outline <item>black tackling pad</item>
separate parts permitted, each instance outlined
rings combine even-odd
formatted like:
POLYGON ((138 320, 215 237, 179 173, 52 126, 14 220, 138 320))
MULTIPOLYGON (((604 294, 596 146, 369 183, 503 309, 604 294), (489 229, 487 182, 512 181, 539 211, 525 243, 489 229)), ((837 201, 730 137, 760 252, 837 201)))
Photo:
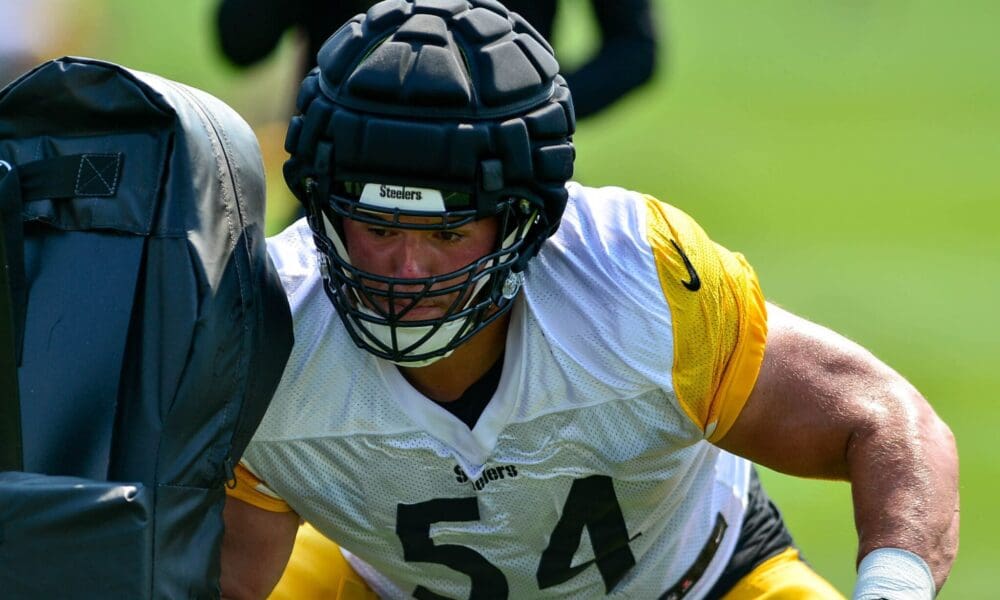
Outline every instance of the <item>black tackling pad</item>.
POLYGON ((258 145, 248 125, 229 107, 207 94, 165 79, 96 60, 64 57, 40 66, 0 91, 0 159, 11 164, 21 184, 2 198, 5 207, 17 205, 20 222, 5 221, 7 267, 21 267, 22 291, 12 293, 24 468, 0 473, 0 589, 5 597, 217 598, 224 489, 279 380, 293 342, 288 304, 264 246, 264 178, 258 145))

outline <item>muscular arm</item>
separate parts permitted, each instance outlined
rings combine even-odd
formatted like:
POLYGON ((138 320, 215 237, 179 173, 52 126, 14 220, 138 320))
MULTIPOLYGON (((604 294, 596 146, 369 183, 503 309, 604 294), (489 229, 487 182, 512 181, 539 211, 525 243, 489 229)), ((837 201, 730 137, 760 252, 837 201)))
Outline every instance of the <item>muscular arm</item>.
POLYGON ((222 597, 231 600, 263 599, 267 596, 279 580, 291 553, 299 523, 299 516, 293 512, 271 512, 253 506, 235 498, 227 497, 224 511, 225 533, 222 546, 221 579, 222 597))
POLYGON ((903 378, 864 349, 829 330, 769 305, 767 347, 755 389, 734 425, 718 446, 778 471, 799 476, 850 480, 859 542, 859 559, 879 547, 899 547, 921 556, 931 568, 938 590, 943 584, 954 560, 958 542, 958 456, 953 435, 918 391, 903 378))

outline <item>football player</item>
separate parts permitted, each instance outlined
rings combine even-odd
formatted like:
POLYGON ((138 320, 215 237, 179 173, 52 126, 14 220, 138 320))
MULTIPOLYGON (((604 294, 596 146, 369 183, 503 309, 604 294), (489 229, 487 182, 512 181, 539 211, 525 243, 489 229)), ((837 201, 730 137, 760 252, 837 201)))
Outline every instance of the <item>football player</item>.
POLYGON ((591 189, 572 182, 574 116, 571 99, 549 46, 529 25, 494 0, 386 0, 345 25, 321 48, 317 68, 304 80, 287 139, 286 179, 308 216, 268 242, 294 312, 296 343, 278 391, 240 466, 227 503, 222 563, 223 596, 263 599, 280 578, 302 519, 340 546, 334 555, 306 534, 301 548, 313 557, 295 561, 284 597, 304 598, 321 584, 329 596, 404 598, 840 598, 839 593, 806 565, 754 472, 753 462, 790 474, 851 481, 859 540, 857 598, 931 598, 946 579, 957 548, 957 456, 952 434, 921 395, 902 377, 853 342, 764 301, 755 273, 743 256, 714 243, 689 215, 652 197, 617 187, 591 189))

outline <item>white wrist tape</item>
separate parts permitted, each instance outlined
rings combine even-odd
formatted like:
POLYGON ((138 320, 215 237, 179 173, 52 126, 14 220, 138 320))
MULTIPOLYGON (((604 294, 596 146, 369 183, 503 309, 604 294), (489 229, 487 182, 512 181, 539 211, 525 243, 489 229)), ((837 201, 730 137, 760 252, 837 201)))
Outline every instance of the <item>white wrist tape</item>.
POLYGON ((896 548, 879 548, 866 555, 859 565, 857 579, 852 600, 933 600, 936 591, 931 569, 921 557, 911 552, 896 548))

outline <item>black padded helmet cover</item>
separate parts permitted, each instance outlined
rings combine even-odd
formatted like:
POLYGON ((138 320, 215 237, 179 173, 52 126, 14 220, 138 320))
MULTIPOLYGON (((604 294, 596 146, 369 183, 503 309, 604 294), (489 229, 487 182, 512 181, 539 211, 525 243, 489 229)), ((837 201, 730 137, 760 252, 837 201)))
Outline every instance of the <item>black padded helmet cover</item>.
POLYGON ((317 198, 327 198, 335 181, 374 181, 470 192, 479 217, 495 214, 497 202, 510 197, 526 198, 541 214, 516 270, 523 270, 525 262, 557 227, 567 200, 564 184, 572 176, 574 119, 571 98, 549 44, 524 20, 493 0, 384 0, 342 26, 319 51, 318 67, 304 80, 296 103, 301 115, 292 119, 285 145, 291 156, 284 168, 289 187, 307 206, 306 181, 314 181, 317 198))

